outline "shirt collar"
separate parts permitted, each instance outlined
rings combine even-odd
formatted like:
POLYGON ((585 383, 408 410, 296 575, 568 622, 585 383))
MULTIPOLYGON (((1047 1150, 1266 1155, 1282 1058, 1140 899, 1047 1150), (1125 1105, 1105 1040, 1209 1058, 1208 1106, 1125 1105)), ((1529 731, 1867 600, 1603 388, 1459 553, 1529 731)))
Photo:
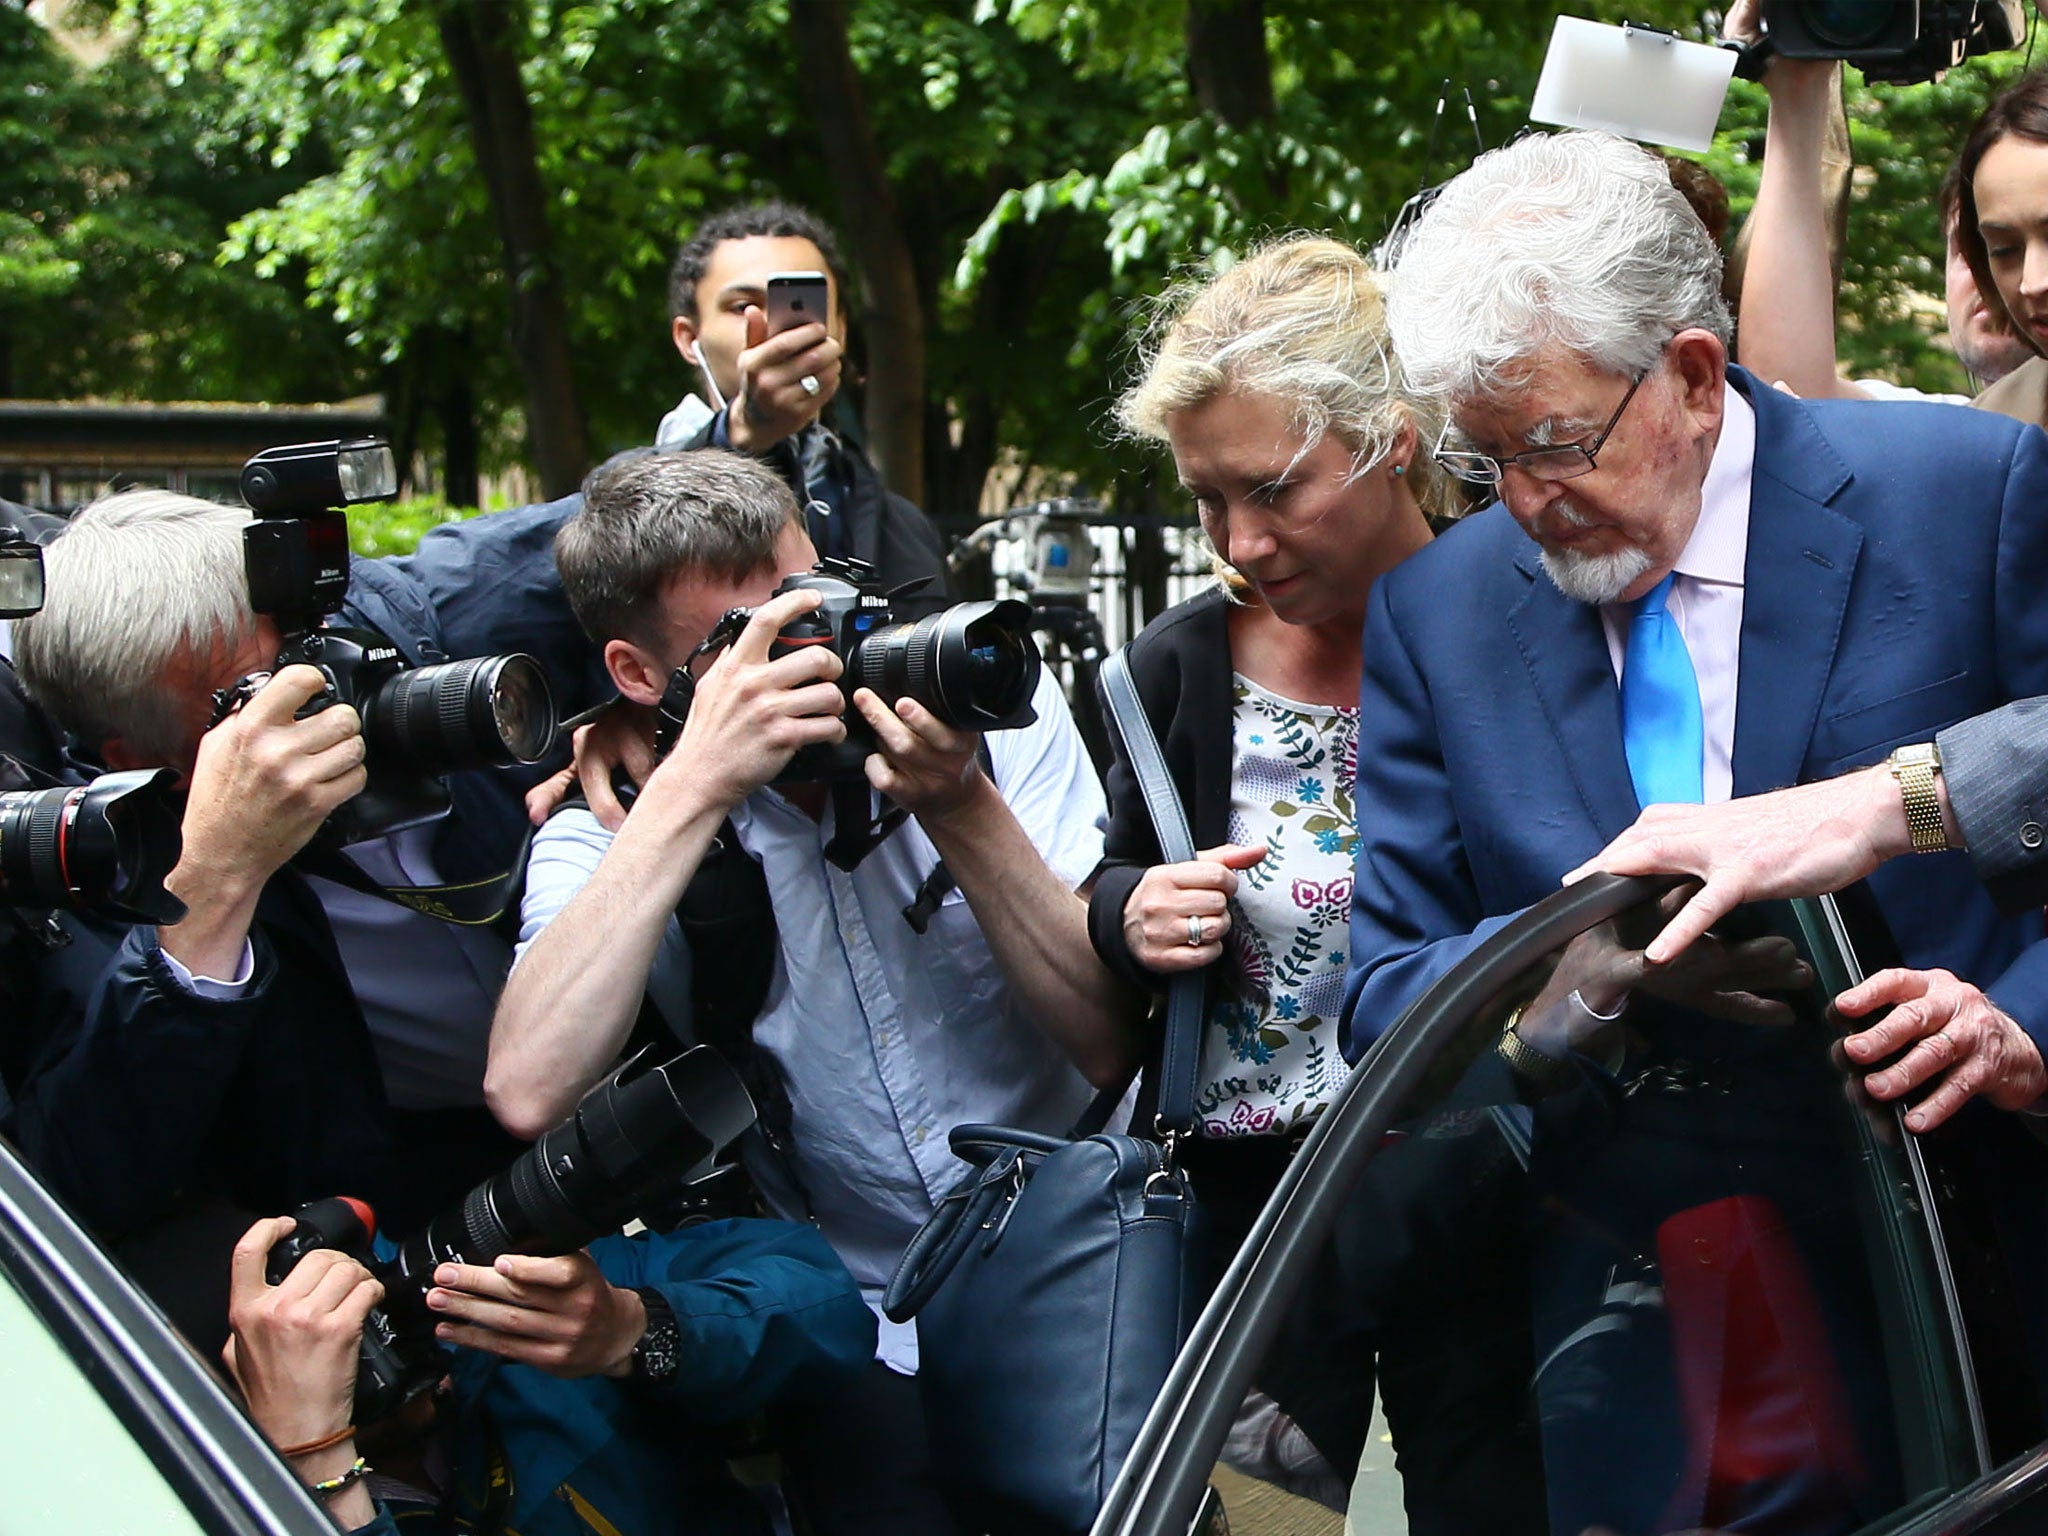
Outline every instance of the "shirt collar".
POLYGON ((1701 509, 1687 544, 1675 563, 1674 570, 1692 579, 1739 587, 1743 585, 1756 435, 1754 409, 1732 383, 1724 389, 1724 415, 1721 429, 1701 491, 1701 509))

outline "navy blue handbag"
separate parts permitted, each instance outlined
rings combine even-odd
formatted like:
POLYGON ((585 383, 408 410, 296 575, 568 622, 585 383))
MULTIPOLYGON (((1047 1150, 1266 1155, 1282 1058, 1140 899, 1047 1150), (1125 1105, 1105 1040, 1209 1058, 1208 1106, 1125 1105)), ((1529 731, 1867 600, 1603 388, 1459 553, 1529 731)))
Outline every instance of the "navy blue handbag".
MULTIPOLYGON (((1001 1533, 1083 1532, 1093 1522, 1203 1300, 1190 1278, 1200 1225, 1186 1175, 1174 1164, 1173 1144, 1191 1130, 1203 991, 1200 971, 1179 977, 1170 988, 1158 1089, 1157 1139, 1102 1132, 1122 1093, 1105 1091, 1067 1139, 985 1124, 956 1126, 949 1143, 972 1170, 940 1203, 901 1259, 883 1302, 892 1320, 918 1319, 921 1385, 935 1465, 960 1515, 977 1530, 1001 1533)), ((1169 862, 1193 858, 1192 839, 1120 652, 1102 668, 1104 688, 1169 862)))

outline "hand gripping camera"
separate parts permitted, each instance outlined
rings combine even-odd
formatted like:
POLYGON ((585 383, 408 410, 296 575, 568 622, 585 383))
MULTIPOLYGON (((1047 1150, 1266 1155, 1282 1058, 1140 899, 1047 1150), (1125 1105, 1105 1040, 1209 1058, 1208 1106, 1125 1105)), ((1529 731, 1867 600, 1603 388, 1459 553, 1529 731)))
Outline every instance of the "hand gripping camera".
MULTIPOLYGON (((1909 84, 1932 80, 1969 57, 2016 48, 2026 35, 2022 0, 1763 0, 1762 17, 1770 50, 1789 58, 1840 59, 1859 68, 1868 81, 1909 84)), ((1746 78, 1762 78, 1762 54, 1747 68, 1737 67, 1746 78)))
POLYGON ((313 1202, 294 1211, 296 1228, 272 1247, 266 1266, 270 1283, 279 1284, 304 1254, 318 1248, 335 1248, 357 1259, 382 1282, 386 1296, 366 1319, 359 1355, 354 1418, 361 1425, 385 1417, 437 1383, 447 1368, 425 1300, 437 1267, 445 1261, 485 1267, 507 1252, 544 1257, 569 1253, 672 1200, 681 1185, 754 1122, 755 1107, 736 1073, 713 1049, 700 1045, 661 1065, 637 1071, 639 1057, 589 1092, 566 1121, 400 1246, 396 1258, 384 1261, 374 1253, 375 1217, 362 1201, 340 1197, 313 1202))
MULTIPOLYGON (((245 530, 244 551, 252 607, 276 622, 284 637, 274 668, 310 664, 327 678, 327 690, 308 706, 308 712, 339 702, 355 706, 362 721, 369 784, 330 817, 326 833, 339 843, 352 843, 432 819, 448 810, 450 801, 440 776, 463 770, 536 762, 550 749, 557 731, 554 704, 545 672, 536 658, 518 653, 414 667, 384 635, 323 622, 341 608, 351 576, 345 505, 393 497, 397 481, 392 455, 383 441, 370 439, 273 447, 248 460, 241 475, 241 494, 258 518, 245 530)), ((222 707, 253 692, 257 679, 243 679, 222 707)))
MULTIPOLYGON (((841 658, 847 734, 841 742, 800 748, 774 783, 865 781, 864 760, 876 749, 875 737, 851 702, 855 690, 866 686, 891 707, 902 697, 913 698, 947 726, 978 731, 1025 727, 1038 718, 1031 702, 1042 668, 1028 604, 1013 599, 960 603, 913 622, 896 622, 891 592, 879 585, 873 567, 855 559, 824 559, 809 572, 785 576, 774 595, 804 588, 821 594, 821 605, 786 625, 771 648, 771 658, 806 646, 829 646, 841 658)), ((693 687, 687 668, 678 668, 662 702, 655 751, 664 756, 680 733, 693 687)), ((752 618, 752 608, 729 609, 698 650, 704 655, 730 644, 752 618)))

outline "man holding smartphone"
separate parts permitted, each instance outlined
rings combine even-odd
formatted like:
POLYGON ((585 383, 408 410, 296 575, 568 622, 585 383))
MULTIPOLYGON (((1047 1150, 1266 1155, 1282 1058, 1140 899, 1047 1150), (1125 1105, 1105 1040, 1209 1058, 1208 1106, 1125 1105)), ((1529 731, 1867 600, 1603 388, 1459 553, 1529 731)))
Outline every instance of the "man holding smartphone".
POLYGON ((663 420, 656 445, 665 448, 727 447, 766 460, 784 478, 803 507, 810 539, 821 556, 855 557, 876 566, 886 586, 931 578, 923 590, 898 608, 913 618, 945 604, 944 543, 923 511, 885 488, 867 459, 824 420, 841 382, 846 332, 846 273, 833 234, 814 214, 790 204, 774 201, 731 208, 704 221, 680 250, 670 276, 673 344, 700 373, 712 411, 690 396, 663 420))

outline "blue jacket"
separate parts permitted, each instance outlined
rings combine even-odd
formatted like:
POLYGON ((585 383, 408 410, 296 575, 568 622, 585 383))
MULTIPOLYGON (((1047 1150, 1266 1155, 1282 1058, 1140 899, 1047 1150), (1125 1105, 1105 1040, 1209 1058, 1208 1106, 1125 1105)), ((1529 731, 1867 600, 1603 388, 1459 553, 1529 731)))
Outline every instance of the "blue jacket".
POLYGON ((730 1476, 717 1450, 716 1428, 804 1398, 836 1377, 864 1370, 874 1348, 875 1322, 844 1267, 814 1230, 790 1223, 745 1219, 689 1228, 664 1236, 602 1238, 589 1249, 608 1281, 623 1287, 653 1286, 667 1298, 681 1326, 681 1365, 673 1380, 657 1388, 598 1377, 567 1381, 475 1351, 457 1351, 453 1368, 456 1408, 450 1447, 453 1486, 439 1508, 387 1508, 366 1531, 382 1536, 467 1530, 485 1510, 487 1486, 495 1470, 510 1481, 503 1502, 503 1526, 527 1536, 581 1536, 613 1530, 636 1536, 676 1536, 766 1531, 760 1507, 730 1476))
MULTIPOLYGON (((1730 369, 1730 381, 1754 406, 1757 427, 1733 755, 1733 792, 1739 796, 1838 774, 2012 699, 2048 691, 2048 436, 2006 419, 1943 405, 1795 400, 1730 369)), ((1498 503, 1468 518, 1378 582, 1369 605, 1358 751, 1358 850, 1345 1009, 1347 1052, 1354 1059, 1444 971, 1628 826, 1639 813, 1622 747, 1618 693, 1597 609, 1566 599, 1541 572, 1535 547, 1498 503)), ((1960 853, 1895 861, 1870 880, 1911 966, 1943 966, 1982 985, 2040 1041, 2048 1044, 2048 952, 2038 919, 2002 917, 1960 853)))

